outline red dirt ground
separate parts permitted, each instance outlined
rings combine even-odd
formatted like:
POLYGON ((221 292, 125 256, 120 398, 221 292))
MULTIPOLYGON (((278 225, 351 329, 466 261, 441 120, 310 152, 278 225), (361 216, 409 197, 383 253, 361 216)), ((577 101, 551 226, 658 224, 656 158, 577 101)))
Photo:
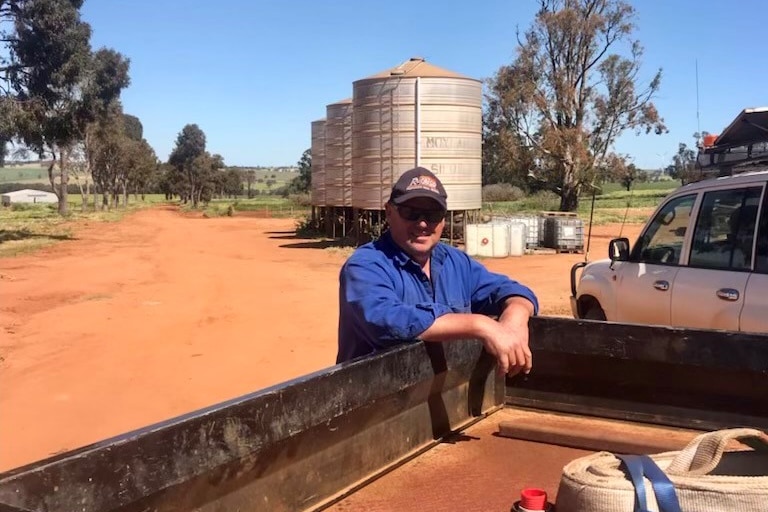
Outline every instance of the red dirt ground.
MULTIPOLYGON (((324 249, 322 243, 294 238, 292 219, 222 218, 190 218, 167 208, 140 211, 115 224, 89 223, 78 229, 75 238, 22 257, 0 258, 0 471, 8 469, 263 388, 334 364, 336 348, 338 270, 348 253, 324 249)), ((569 315, 569 268, 585 255, 559 254, 483 260, 491 270, 509 275, 531 286, 540 298, 543 315, 569 315)), ((618 224, 593 228, 591 259, 604 257, 608 240, 620 233, 618 224)), ((624 235, 636 236, 640 226, 625 226, 624 235)))

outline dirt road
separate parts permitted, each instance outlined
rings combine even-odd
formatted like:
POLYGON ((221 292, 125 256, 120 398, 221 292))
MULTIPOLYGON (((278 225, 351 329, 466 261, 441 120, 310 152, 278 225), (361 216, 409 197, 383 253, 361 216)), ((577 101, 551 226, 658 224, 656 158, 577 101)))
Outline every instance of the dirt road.
MULTIPOLYGON (((334 363, 336 346, 338 271, 347 253, 325 249, 317 242, 294 238, 294 220, 235 217, 210 219, 186 217, 171 209, 143 210, 115 224, 92 223, 79 228, 74 239, 26 256, 0 260, 0 471, 5 470, 328 367, 334 363)), ((540 297, 543 314, 569 315, 568 269, 584 255, 559 254, 483 260, 491 270, 507 274, 531 286, 540 297)), ((620 226, 594 227, 590 258, 604 257, 608 240, 618 234, 620 226)), ((635 236, 640 226, 626 226, 623 234, 635 236)))

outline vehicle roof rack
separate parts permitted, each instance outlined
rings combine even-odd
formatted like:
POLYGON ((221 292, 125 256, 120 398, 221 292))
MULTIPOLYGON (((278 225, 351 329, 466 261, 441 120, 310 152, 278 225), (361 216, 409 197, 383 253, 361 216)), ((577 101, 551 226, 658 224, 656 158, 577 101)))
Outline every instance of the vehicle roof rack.
POLYGON ((697 162, 699 168, 703 175, 710 177, 726 176, 756 170, 757 167, 765 167, 768 163, 768 106, 743 110, 722 133, 716 136, 705 137, 704 144, 700 147, 697 162))

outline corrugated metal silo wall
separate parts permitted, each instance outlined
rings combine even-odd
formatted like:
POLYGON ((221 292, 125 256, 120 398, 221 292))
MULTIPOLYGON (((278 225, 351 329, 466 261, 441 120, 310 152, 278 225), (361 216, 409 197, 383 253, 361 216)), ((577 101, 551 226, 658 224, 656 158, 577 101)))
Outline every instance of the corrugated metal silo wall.
MULTIPOLYGON (((415 77, 389 77, 378 79, 364 79, 353 83, 352 188, 352 207, 365 209, 381 209, 388 198, 392 185, 402 173, 415 165, 415 77)), ((419 82, 421 166, 430 169, 441 179, 448 193, 448 209, 453 210, 469 210, 481 208, 482 85, 479 81, 465 78, 443 78, 421 77, 419 82)))
POLYGON ((352 134, 352 116, 353 108, 351 99, 328 105, 326 109, 325 142, 325 184, 326 202, 327 206, 348 207, 352 206, 352 165, 351 156, 352 134))
POLYGON ((311 169, 311 195, 310 199, 313 206, 326 206, 325 171, 325 133, 326 119, 321 119, 311 122, 311 148, 310 148, 312 160, 311 169))

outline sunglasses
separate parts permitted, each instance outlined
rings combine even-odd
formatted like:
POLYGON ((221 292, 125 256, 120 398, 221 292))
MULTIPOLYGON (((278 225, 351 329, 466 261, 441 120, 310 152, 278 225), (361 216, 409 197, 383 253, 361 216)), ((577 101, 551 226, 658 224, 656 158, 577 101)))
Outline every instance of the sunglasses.
POLYGON ((398 213, 403 219, 413 222, 424 220, 429 223, 437 223, 443 220, 446 215, 446 211, 442 210, 419 209, 403 205, 399 206, 396 206, 398 213))

